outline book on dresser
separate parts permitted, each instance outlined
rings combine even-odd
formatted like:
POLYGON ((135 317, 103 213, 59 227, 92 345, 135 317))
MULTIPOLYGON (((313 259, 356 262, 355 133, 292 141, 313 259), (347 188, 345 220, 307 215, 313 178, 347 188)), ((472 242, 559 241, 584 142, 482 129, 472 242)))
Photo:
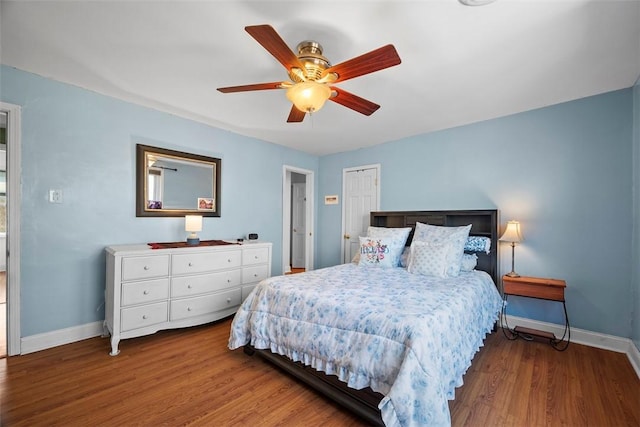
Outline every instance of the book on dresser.
POLYGON ((152 249, 148 244, 108 246, 106 250, 105 334, 111 335, 111 356, 117 355, 120 340, 152 334, 160 330, 193 326, 218 320, 235 313, 241 303, 259 282, 271 275, 272 244, 267 242, 246 244, 228 244, 216 246, 201 246, 159 249, 152 249))

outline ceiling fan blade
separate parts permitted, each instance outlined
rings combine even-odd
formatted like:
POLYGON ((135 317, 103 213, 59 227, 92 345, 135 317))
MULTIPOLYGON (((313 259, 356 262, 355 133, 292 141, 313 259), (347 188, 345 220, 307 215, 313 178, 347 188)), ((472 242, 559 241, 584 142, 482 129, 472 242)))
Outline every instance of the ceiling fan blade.
POLYGON ((335 73, 339 76, 335 82, 343 81, 381 70, 390 67, 400 64, 401 60, 394 46, 390 44, 346 61, 328 68, 323 72, 323 76, 329 73, 335 73))
POLYGON ((302 69, 304 69, 303 65, 295 54, 273 28, 269 25, 248 26, 244 29, 259 43, 269 52, 288 70, 295 67, 302 69))
POLYGON ((223 93, 229 93, 249 91, 266 90, 275 89, 279 89, 283 88, 282 86, 283 82, 272 82, 270 83, 264 83, 245 85, 228 87, 218 88, 217 90, 223 93))
POLYGON ((289 123, 298 122, 302 122, 304 118, 306 113, 297 109, 293 104, 289 115, 287 121, 289 123))
POLYGON ((353 110, 365 115, 369 116, 379 109, 380 105, 374 103, 337 87, 331 87, 331 90, 336 92, 338 94, 328 99, 353 110))

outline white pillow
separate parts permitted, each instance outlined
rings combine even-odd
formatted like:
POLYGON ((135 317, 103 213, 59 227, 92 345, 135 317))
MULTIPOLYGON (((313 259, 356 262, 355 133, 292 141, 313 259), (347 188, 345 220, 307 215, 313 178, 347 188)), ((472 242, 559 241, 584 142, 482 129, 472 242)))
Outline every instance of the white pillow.
POLYGON ((448 249, 446 244, 439 244, 431 242, 423 242, 414 240, 411 245, 411 252, 408 270, 409 273, 433 276, 442 278, 447 277, 447 255, 448 249))
POLYGON ((464 253, 462 258, 461 265, 461 271, 468 272, 473 271, 477 265, 477 262, 478 258, 476 254, 468 254, 464 253))
POLYGON ((441 244, 447 246, 447 276, 454 277, 458 276, 461 268, 462 256, 464 252, 464 247, 471 228, 471 224, 466 226, 454 227, 435 226, 418 222, 417 221, 413 241, 430 242, 436 244, 441 244))
POLYGON ((411 229, 410 227, 402 228, 392 228, 368 226, 368 237, 384 238, 389 246, 392 266, 395 267, 400 266, 400 260, 402 252, 404 248, 411 229))
POLYGON ((360 245, 360 258, 358 264, 360 266, 389 268, 394 266, 392 263, 392 258, 390 254, 391 250, 388 242, 384 238, 372 237, 359 237, 360 245))

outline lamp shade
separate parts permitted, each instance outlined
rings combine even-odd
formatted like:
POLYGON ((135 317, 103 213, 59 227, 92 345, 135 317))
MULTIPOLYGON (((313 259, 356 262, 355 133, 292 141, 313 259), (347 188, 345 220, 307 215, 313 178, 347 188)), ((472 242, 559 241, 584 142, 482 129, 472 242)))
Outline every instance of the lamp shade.
POLYGON ((524 240, 521 233, 520 229, 520 225, 518 221, 508 221, 506 229, 502 235, 499 240, 501 241, 515 243, 519 243, 524 240))
POLYGON ((331 95, 331 89, 325 84, 317 83, 313 81, 309 81, 305 82, 297 83, 288 89, 286 93, 287 98, 293 103, 298 110, 308 113, 312 113, 321 109, 326 101, 331 95))
POLYGON ((192 232, 197 232, 202 230, 202 216, 196 215, 186 215, 185 218, 185 231, 192 232))

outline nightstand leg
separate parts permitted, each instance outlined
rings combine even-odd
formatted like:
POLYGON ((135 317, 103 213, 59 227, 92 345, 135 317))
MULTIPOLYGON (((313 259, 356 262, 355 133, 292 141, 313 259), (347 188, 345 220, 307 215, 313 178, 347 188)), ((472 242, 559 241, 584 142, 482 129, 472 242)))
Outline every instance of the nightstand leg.
POLYGON ((567 311, 565 301, 562 301, 563 305, 564 312, 565 318, 565 327, 563 335, 560 339, 554 339, 549 342, 553 348, 559 351, 563 351, 567 349, 569 345, 570 341, 570 328, 567 311), (566 336, 566 341, 564 340, 566 336))
POLYGON ((507 323, 506 316, 506 308, 508 295, 505 295, 503 300, 500 321, 500 327, 505 337, 510 340, 514 340, 518 338, 518 334, 511 329, 509 327, 507 323))

